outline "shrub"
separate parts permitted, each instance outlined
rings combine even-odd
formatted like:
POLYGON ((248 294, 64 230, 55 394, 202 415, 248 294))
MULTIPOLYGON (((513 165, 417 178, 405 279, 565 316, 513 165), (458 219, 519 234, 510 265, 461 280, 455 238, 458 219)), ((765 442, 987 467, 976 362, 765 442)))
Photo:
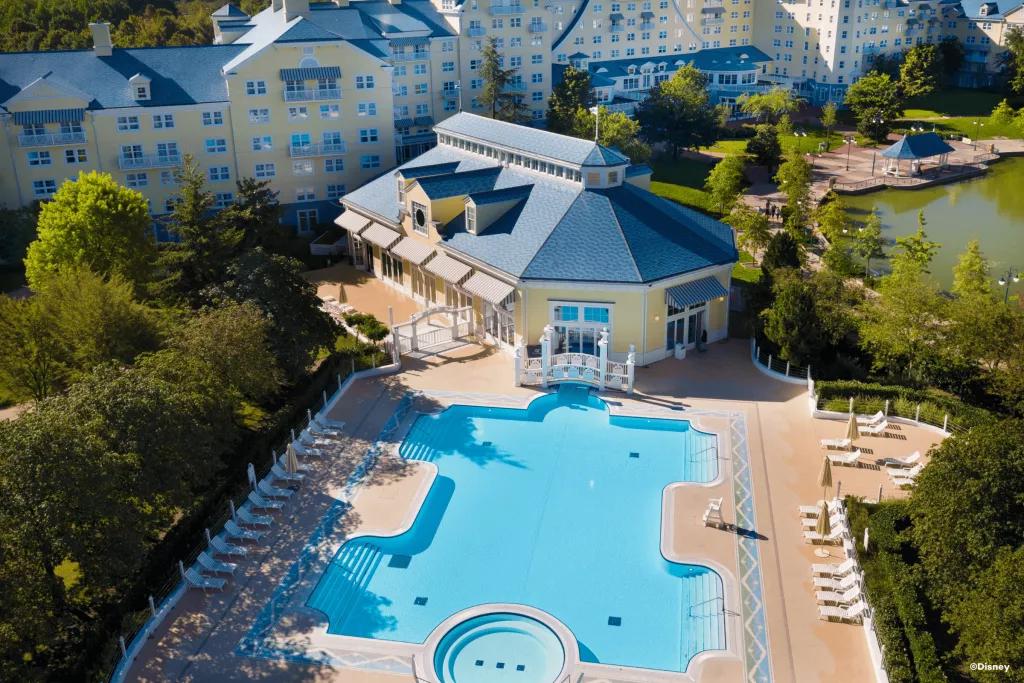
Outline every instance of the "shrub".
POLYGON ((933 388, 920 389, 851 380, 826 380, 816 382, 815 387, 819 398, 824 404, 825 409, 845 412, 849 405, 849 397, 854 397, 854 411, 861 413, 873 413, 884 408, 886 399, 890 401, 889 415, 915 419, 918 403, 921 407, 921 421, 942 426, 944 417, 947 413, 954 428, 964 428, 991 423, 995 418, 987 410, 966 404, 955 396, 933 388))

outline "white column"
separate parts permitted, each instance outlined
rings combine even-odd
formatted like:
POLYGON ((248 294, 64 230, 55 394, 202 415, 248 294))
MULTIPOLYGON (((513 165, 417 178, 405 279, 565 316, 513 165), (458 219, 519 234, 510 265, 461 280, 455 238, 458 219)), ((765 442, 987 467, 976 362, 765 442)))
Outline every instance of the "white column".
POLYGON ((548 385, 548 379, 550 370, 551 354, 551 336, 554 328, 549 324, 544 327, 541 339, 542 365, 542 386, 546 388, 548 385))
POLYGON ((520 344, 515 347, 514 354, 514 386, 519 387, 522 383, 522 367, 525 348, 520 344))
POLYGON ((603 328, 600 333, 600 338, 597 344, 599 351, 599 363, 598 376, 599 388, 602 392, 605 388, 606 382, 606 375, 608 359, 608 340, 609 332, 607 328, 603 328))
POLYGON ((394 323, 394 315, 392 306, 388 306, 388 324, 392 332, 392 357, 393 363, 399 363, 401 350, 399 337, 397 329, 394 323))
POLYGON ((631 344, 628 351, 626 364, 627 368, 627 394, 632 394, 633 392, 635 371, 635 345, 631 344))

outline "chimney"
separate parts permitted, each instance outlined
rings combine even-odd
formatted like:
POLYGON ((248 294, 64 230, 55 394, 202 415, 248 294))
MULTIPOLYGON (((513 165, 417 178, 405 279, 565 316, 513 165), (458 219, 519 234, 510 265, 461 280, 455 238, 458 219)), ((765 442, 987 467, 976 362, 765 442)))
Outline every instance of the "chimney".
POLYGON ((94 44, 94 51, 97 57, 109 57, 112 53, 112 43, 110 29, 110 24, 106 22, 89 23, 89 26, 94 44))
POLYGON ((276 12, 282 9, 282 0, 272 0, 272 12, 276 12))
POLYGON ((303 16, 308 16, 309 12, 309 0, 284 0, 285 21, 289 21, 296 17, 303 16))

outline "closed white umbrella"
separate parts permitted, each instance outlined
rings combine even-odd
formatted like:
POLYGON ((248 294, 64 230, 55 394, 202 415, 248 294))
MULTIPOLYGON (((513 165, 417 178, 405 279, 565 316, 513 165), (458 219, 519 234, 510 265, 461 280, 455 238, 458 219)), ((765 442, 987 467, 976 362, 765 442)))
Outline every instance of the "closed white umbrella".
POLYGON ((850 440, 849 449, 852 451, 854 447, 854 441, 860 437, 856 416, 852 411, 849 416, 846 438, 850 440))
POLYGON ((286 449, 285 468, 287 472, 293 474, 298 473, 299 469, 299 464, 296 451, 292 444, 288 444, 286 449))
MULTIPOLYGON (((827 500, 823 500, 821 506, 815 528, 816 532, 823 537, 830 535, 832 530, 831 528, 830 513, 827 500)), ((829 552, 823 548, 819 548, 815 550, 815 555, 822 558, 830 556, 829 552)))
POLYGON ((254 490, 257 486, 257 479, 253 463, 250 462, 247 467, 247 474, 250 485, 254 490))

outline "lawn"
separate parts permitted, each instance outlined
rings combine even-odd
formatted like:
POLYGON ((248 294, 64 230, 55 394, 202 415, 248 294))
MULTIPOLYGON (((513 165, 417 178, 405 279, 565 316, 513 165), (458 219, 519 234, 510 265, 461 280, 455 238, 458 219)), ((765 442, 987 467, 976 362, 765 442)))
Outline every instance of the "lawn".
MULTIPOLYGON (((798 137, 792 134, 779 136, 783 151, 788 152, 794 149, 804 153, 816 152, 820 143, 825 142, 825 134, 823 129, 805 127, 798 129, 808 134, 806 136, 798 137)), ((747 137, 737 139, 726 139, 720 140, 710 147, 707 151, 724 154, 741 154, 745 152, 747 137)), ((832 131, 829 148, 834 149, 842 144, 842 134, 832 131)), ((752 128, 754 124, 744 124, 744 127, 752 128)))
MULTIPOLYGON (((994 107, 1005 97, 1003 94, 976 90, 953 89, 937 92, 922 98, 916 98, 907 102, 900 128, 907 127, 911 124, 917 124, 928 130, 946 134, 987 139, 997 137, 1020 137, 1022 133, 1021 128, 1013 124, 995 124, 990 120, 989 115, 994 107), (979 127, 978 122, 984 125, 979 127)), ((1018 107, 1024 104, 1022 98, 1009 98, 1011 106, 1018 107)))
POLYGON ((653 171, 651 191, 658 195, 699 211, 710 214, 717 214, 711 208, 709 195, 703 188, 713 164, 690 158, 683 157, 675 160, 667 158, 652 162, 653 171))
POLYGON ((759 281, 762 269, 758 266, 751 266, 754 260, 751 254, 741 250, 739 253, 739 260, 735 265, 732 274, 732 279, 753 284, 759 281))

